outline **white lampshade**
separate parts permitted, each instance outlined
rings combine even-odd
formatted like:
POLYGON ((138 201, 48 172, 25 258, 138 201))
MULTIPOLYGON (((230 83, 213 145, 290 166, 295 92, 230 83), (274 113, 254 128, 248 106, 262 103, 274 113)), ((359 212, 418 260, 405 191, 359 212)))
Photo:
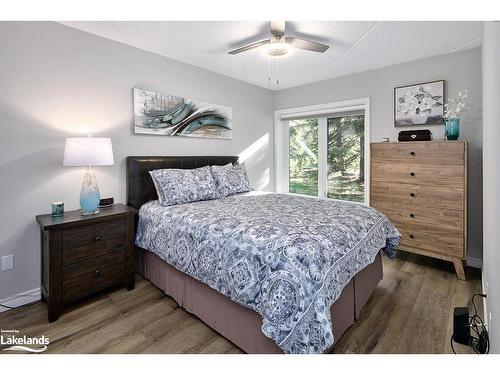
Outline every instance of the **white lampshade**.
POLYGON ((66 138, 63 163, 64 166, 93 166, 114 165, 114 160, 111 139, 109 138, 95 138, 89 137, 83 138, 66 138))

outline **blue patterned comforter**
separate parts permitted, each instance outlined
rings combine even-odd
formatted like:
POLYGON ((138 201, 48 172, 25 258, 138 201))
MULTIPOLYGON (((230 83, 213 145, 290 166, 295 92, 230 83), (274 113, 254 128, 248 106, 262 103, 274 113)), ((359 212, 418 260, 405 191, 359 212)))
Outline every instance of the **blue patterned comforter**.
POLYGON ((381 248, 391 258, 395 256, 400 237, 399 233, 383 214, 372 208, 360 204, 279 194, 261 195, 235 195, 220 199, 163 207, 156 200, 147 203, 140 208, 136 245, 151 251, 179 270, 210 286, 234 301, 259 313, 263 318, 262 333, 273 339, 285 353, 322 353, 334 343, 330 308, 356 273, 371 263, 381 248))

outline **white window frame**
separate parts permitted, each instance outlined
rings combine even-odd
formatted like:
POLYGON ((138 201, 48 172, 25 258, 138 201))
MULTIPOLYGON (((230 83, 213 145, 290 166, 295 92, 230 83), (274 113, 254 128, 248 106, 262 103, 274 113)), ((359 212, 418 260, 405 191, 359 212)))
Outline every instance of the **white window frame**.
POLYGON ((319 117, 318 126, 318 197, 321 199, 332 199, 327 197, 328 183, 326 176, 327 172, 327 145, 328 135, 327 118, 320 116, 357 110, 364 110, 365 114, 364 133, 364 149, 365 153, 364 170, 365 174, 364 195, 365 199, 364 204, 369 205, 370 199, 370 97, 363 97, 365 98, 354 99, 278 110, 274 111, 275 125, 274 133, 275 151, 275 184, 277 193, 289 193, 289 137, 288 118, 299 117, 319 117))

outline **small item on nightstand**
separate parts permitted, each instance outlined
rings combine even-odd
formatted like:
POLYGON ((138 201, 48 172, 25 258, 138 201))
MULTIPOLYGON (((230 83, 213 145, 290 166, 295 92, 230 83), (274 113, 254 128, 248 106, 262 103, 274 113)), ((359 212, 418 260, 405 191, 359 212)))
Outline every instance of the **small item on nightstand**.
POLYGON ((108 208, 112 206, 113 206, 114 202, 114 198, 112 197, 110 198, 104 198, 100 199, 99 206, 99 208, 108 208))
POLYGON ((389 142, 389 138, 388 137, 384 137, 383 139, 382 137, 382 142, 389 142))
POLYGON ((54 217, 59 217, 64 215, 64 202, 62 201, 58 201, 56 202, 52 202, 51 205, 51 215, 54 217))
POLYGON ((432 135, 430 130, 426 129, 424 130, 418 130, 400 131, 398 137, 398 141, 402 142, 415 141, 428 141, 432 140, 432 135))

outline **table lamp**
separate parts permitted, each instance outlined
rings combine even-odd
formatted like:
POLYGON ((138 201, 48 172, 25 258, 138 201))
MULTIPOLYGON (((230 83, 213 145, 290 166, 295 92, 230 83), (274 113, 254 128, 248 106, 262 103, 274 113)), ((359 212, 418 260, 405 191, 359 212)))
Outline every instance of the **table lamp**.
POLYGON ((63 166, 83 166, 87 167, 81 188, 80 197, 81 215, 91 215, 99 212, 98 207, 99 207, 100 195, 96 178, 91 166, 96 166, 113 165, 114 161, 111 138, 96 138, 89 137, 85 138, 67 138, 65 144, 63 166))

